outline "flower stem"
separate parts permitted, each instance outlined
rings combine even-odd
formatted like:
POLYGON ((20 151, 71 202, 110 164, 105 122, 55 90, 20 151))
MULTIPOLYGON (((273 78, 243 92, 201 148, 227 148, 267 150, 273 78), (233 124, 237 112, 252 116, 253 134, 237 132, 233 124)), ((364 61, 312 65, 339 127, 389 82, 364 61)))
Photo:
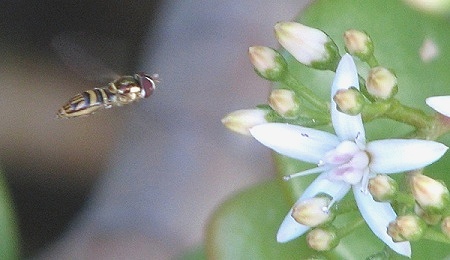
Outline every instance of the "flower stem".
POLYGON ((365 60, 366 62, 370 67, 371 68, 378 66, 379 64, 375 56, 373 55, 371 55, 369 59, 365 60))
POLYGON ((296 93, 295 94, 304 99, 310 103, 317 108, 318 111, 322 111, 324 112, 329 110, 329 108, 328 104, 315 95, 310 89, 301 84, 298 80, 294 78, 291 74, 287 73, 286 78, 285 76, 281 82, 282 83, 286 85, 292 90, 296 93))
POLYGON ((335 204, 333 209, 336 215, 338 215, 347 213, 358 210, 357 209, 357 207, 354 201, 350 201, 346 200, 348 201, 340 201, 340 202, 335 204))
POLYGON ((415 200, 410 194, 403 192, 398 192, 395 197, 395 201, 398 206, 396 209, 397 213, 401 214, 405 214, 409 212, 414 206, 415 202, 415 200))
POLYGON ((342 238, 353 232, 354 230, 358 228, 365 223, 364 219, 362 217, 358 217, 356 220, 348 222, 348 224, 344 226, 345 227, 339 229, 337 233, 338 237, 342 238))
POLYGON ((414 126, 419 129, 425 129, 430 127, 433 121, 433 118, 424 113, 422 110, 417 109, 403 105, 396 99, 392 99, 390 108, 387 112, 386 116, 391 119, 408 124, 414 126))
POLYGON ((441 232, 439 232, 430 228, 428 228, 425 233, 423 237, 423 238, 434 241, 444 243, 450 244, 450 240, 446 235, 441 232))
POLYGON ((426 114, 421 110, 403 105, 397 99, 391 99, 386 101, 379 101, 365 106, 363 112, 363 116, 366 121, 370 121, 374 119, 379 117, 383 117, 414 126, 417 130, 423 130, 430 129, 433 124, 433 117, 426 114))

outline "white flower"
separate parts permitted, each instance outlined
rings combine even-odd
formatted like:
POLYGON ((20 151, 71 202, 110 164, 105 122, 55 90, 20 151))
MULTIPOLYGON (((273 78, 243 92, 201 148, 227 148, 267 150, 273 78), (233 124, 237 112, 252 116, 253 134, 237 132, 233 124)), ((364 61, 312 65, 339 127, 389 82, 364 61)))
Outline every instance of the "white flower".
MULTIPOLYGON (((292 177, 321 172, 321 173, 304 192, 297 202, 311 198, 320 193, 329 194, 333 199, 332 203, 341 200, 348 191, 352 188, 357 205, 366 222, 375 235, 397 252, 403 255, 410 256, 411 250, 409 242, 394 243, 386 232, 388 224, 396 218, 396 214, 390 204, 386 202, 376 202, 367 191, 368 180, 377 173, 391 174, 424 167, 439 159, 447 149, 445 145, 432 141, 408 139, 390 139, 373 141, 366 144, 364 128, 362 122, 361 115, 352 116, 339 112, 332 98, 338 90, 353 87, 359 88, 356 66, 351 56, 346 53, 341 60, 337 68, 331 91, 331 118, 336 135, 314 129, 293 125, 277 123, 261 124, 250 129, 250 133, 260 142, 279 153, 302 161, 317 164, 318 167, 292 175, 292 177)), ((277 236, 277 242, 287 242, 305 233, 310 227, 297 223, 291 215, 292 208, 280 226, 277 236)))
POLYGON ((447 117, 450 117, 450 96, 433 96, 435 97, 430 97, 426 99, 426 104, 432 108, 439 113, 447 117))

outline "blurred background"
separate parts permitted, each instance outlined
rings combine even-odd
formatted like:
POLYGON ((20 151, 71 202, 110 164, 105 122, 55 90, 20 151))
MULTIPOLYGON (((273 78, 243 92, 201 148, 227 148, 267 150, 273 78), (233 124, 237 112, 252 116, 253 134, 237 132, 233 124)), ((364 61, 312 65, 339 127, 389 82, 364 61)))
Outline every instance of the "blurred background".
POLYGON ((220 119, 233 110, 252 107, 266 101, 269 84, 254 73, 247 56, 247 48, 252 45, 277 46, 273 33, 273 25, 278 21, 293 19, 308 1, 244 1, 232 0, 210 1, 36 1, 17 0, 0 2, 0 45, 2 52, 0 63, 0 167, 7 180, 17 214, 21 237, 22 255, 27 259, 172 259, 201 244, 208 217, 220 203, 237 191, 272 177, 270 152, 250 138, 229 132, 222 126, 220 119), (68 35, 101 63, 123 75, 141 71, 159 74, 161 81, 152 97, 132 105, 103 111, 88 117, 65 120, 55 119, 55 112, 70 98, 81 91, 106 85, 108 81, 93 68, 91 62, 83 61, 84 54, 74 55, 72 64, 67 64, 51 46, 52 40, 61 35, 68 35))

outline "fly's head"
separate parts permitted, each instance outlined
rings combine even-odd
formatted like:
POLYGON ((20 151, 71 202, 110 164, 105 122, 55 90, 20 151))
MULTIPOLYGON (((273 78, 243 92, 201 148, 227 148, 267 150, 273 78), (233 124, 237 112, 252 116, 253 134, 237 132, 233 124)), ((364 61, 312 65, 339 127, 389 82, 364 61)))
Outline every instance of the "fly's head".
POLYGON ((135 80, 137 81, 141 88, 141 97, 147 98, 148 97, 152 94, 156 87, 156 83, 159 82, 158 79, 158 74, 149 75, 143 72, 141 72, 134 75, 135 80))

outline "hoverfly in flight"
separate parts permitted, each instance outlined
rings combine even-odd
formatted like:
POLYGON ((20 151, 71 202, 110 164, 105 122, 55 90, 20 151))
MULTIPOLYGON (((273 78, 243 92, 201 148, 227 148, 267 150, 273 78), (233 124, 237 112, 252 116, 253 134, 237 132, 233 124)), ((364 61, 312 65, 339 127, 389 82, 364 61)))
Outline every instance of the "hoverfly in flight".
POLYGON ((70 118, 90 115, 99 110, 116 106, 120 106, 129 104, 152 95, 158 81, 158 74, 150 75, 144 73, 137 73, 132 76, 123 76, 119 77, 106 66, 98 60, 89 55, 86 51, 77 44, 73 35, 64 33, 52 39, 52 47, 68 67, 82 75, 86 78, 101 78, 116 79, 104 87, 84 91, 74 96, 57 111, 57 118, 70 118))
POLYGON ((76 95, 69 100, 66 104, 61 107, 57 113, 58 118, 70 118, 89 115, 103 108, 110 108, 114 106, 120 106, 132 103, 141 99, 149 97, 155 89, 158 81, 158 75, 156 74, 150 76, 144 73, 138 73, 133 76, 123 76, 114 81, 109 83, 107 87, 88 90, 76 95))

